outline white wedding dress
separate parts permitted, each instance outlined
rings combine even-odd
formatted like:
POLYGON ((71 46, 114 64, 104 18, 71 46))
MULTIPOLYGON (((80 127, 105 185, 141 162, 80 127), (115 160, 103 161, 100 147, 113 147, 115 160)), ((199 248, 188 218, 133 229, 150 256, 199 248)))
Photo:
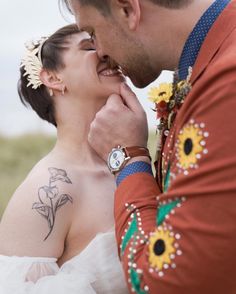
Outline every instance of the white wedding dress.
POLYGON ((114 231, 98 234, 80 254, 72 258, 66 262, 59 268, 55 258, 19 257, 0 256, 0 294, 53 294, 92 294, 96 293, 105 294, 124 294, 128 293, 121 265, 117 255, 117 249, 115 239, 114 231))

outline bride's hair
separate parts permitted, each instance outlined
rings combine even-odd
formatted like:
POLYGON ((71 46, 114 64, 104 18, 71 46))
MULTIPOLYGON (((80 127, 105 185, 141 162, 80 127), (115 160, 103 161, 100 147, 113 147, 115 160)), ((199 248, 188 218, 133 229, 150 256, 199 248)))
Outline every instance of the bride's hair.
MULTIPOLYGON (((42 85, 36 89, 34 89, 30 86, 27 86, 29 82, 25 73, 25 68, 21 66, 20 73, 20 78, 18 82, 18 93, 20 97, 21 101, 25 106, 30 106, 37 113, 39 117, 51 123, 55 126, 57 126, 54 113, 54 105, 53 100, 50 96, 46 86, 42 85)), ((72 35, 80 32, 76 24, 72 24, 61 28, 53 34, 46 40, 40 53, 41 55, 42 64, 44 69, 53 70, 61 70, 64 66, 62 54, 68 47, 66 45, 68 37, 72 35)))

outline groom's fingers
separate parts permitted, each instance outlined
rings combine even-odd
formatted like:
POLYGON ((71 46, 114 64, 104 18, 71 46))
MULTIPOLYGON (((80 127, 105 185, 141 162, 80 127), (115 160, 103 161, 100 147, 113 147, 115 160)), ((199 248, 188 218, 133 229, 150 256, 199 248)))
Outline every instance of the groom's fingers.
POLYGON ((135 94, 126 83, 122 83, 120 90, 121 96, 125 105, 132 111, 137 112, 143 109, 136 95, 135 94))
POLYGON ((115 94, 110 95, 106 103, 96 115, 90 126, 90 132, 89 130, 88 140, 93 149, 105 160, 106 160, 110 151, 116 146, 147 146, 147 136, 148 132, 146 115, 137 98, 131 90, 125 86, 122 86, 121 95, 115 94))
POLYGON ((111 94, 113 95, 110 95, 108 99, 105 107, 111 111, 119 111, 119 109, 124 107, 124 103, 120 95, 116 94, 111 94))

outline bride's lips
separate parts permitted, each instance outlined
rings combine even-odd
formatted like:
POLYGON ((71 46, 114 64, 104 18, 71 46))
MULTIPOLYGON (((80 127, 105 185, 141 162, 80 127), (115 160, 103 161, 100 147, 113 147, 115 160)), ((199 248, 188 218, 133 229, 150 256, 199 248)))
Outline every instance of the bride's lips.
POLYGON ((116 66, 115 67, 111 67, 106 64, 107 65, 103 65, 99 67, 97 71, 99 75, 107 77, 111 77, 119 75, 122 75, 122 71, 121 71, 120 67, 116 66))
POLYGON ((121 71, 117 68, 111 69, 107 68, 109 69, 105 69, 98 73, 101 74, 99 75, 110 77, 108 76, 113 76, 120 75, 121 73, 121 71))

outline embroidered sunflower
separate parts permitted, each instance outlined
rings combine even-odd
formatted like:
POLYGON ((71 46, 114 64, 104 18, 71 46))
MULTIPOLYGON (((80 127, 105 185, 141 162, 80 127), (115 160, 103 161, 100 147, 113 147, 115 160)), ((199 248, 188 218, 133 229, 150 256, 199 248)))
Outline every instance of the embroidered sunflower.
POLYGON ((151 88, 148 94, 149 100, 157 104, 163 101, 167 103, 169 102, 171 97, 172 97, 173 93, 173 87, 172 83, 162 83, 158 86, 160 87, 155 87, 151 88))
POLYGON ((154 234, 150 237, 149 242, 150 240, 149 247, 149 262, 152 268, 157 268, 159 271, 163 269, 165 264, 170 265, 171 263, 171 258, 170 256, 175 253, 176 249, 175 250, 174 244, 175 238, 171 236, 171 232, 168 230, 164 230, 162 227, 161 229, 157 229, 154 234))
POLYGON ((201 143, 203 139, 204 138, 200 129, 200 128, 191 124, 186 126, 185 126, 181 132, 180 133, 178 139, 178 154, 180 167, 184 169, 188 169, 189 167, 193 167, 197 162, 198 158, 200 158, 200 154, 203 150, 203 147, 201 143))

